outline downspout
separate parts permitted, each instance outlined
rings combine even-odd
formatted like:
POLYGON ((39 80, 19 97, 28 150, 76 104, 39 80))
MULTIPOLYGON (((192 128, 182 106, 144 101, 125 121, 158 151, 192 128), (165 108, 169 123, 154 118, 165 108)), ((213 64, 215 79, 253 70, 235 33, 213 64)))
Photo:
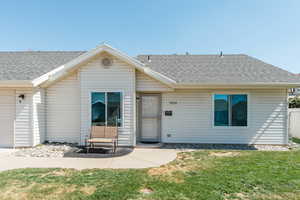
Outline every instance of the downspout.
POLYGON ((286 127, 287 125, 286 130, 287 133, 285 134, 287 135, 286 139, 286 143, 287 145, 289 144, 290 134, 290 118, 291 112, 289 112, 289 105, 288 96, 289 92, 288 91, 288 87, 286 90, 286 102, 287 106, 285 107, 287 107, 287 111, 285 112, 287 112, 286 117, 286 127))
POLYGON ((31 126, 31 130, 30 132, 32 137, 31 140, 32 138, 31 144, 32 142, 32 147, 34 147, 36 145, 35 142, 36 135, 34 127, 34 104, 35 104, 34 100, 34 96, 36 91, 33 89, 30 99, 30 103, 31 107, 30 112, 31 110, 30 117, 31 126))

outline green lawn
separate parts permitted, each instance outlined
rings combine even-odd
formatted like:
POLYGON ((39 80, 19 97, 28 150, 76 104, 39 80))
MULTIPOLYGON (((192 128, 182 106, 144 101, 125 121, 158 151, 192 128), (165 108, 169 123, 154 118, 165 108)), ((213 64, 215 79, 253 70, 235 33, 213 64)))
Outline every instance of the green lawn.
POLYGON ((213 200, 224 199, 300 199, 300 151, 278 152, 246 151, 194 151, 196 152, 180 153, 177 159, 171 163, 161 167, 142 170, 88 170, 80 171, 65 169, 36 169, 14 170, 0 173, 0 199, 52 199, 114 199, 118 200, 123 199, 178 199, 182 200, 189 199, 209 199, 213 200))

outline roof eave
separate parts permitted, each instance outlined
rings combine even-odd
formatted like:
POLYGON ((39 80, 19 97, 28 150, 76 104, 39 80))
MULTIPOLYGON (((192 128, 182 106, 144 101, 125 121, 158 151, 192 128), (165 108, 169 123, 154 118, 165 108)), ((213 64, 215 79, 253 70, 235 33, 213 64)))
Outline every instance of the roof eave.
POLYGON ((143 63, 136 59, 131 57, 112 47, 106 44, 103 44, 85 53, 74 59, 63 65, 33 80, 32 83, 34 86, 38 86, 46 83, 47 82, 51 82, 56 80, 64 76, 68 73, 75 67, 79 65, 89 59, 93 57, 102 52, 106 52, 121 59, 129 64, 133 65, 135 68, 145 73, 151 77, 160 81, 170 86, 176 83, 176 82, 165 76, 146 67, 143 63))
POLYGON ((10 87, 19 88, 28 87, 26 88, 30 87, 34 87, 34 86, 30 80, 0 80, 0 87, 10 87))
POLYGON ((170 87, 176 87, 174 86, 178 83, 176 81, 160 73, 153 70, 148 67, 144 67, 142 71, 146 74, 155 79, 169 86, 170 87))
POLYGON ((291 83, 287 82, 278 82, 270 83, 258 82, 255 82, 251 83, 180 83, 176 84, 176 89, 195 89, 200 88, 198 89, 209 88, 295 88, 300 87, 300 82, 291 83))

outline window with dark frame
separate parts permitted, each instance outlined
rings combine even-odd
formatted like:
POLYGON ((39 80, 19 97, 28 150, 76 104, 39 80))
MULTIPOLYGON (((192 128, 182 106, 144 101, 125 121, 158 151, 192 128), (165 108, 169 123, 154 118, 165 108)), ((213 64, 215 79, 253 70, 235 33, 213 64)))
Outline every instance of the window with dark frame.
POLYGON ((118 125, 119 127, 122 126, 122 93, 120 92, 92 92, 91 97, 91 115, 92 125, 95 126, 114 126, 118 125))
POLYGON ((215 94, 214 97, 214 126, 247 126, 248 124, 247 120, 248 110, 248 96, 245 94, 215 94))

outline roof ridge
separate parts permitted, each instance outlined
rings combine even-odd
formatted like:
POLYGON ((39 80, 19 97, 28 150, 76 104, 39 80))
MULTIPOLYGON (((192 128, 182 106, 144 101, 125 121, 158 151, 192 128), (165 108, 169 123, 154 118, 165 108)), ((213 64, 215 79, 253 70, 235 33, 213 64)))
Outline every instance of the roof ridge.
MULTIPOLYGON (((189 55, 185 54, 140 54, 136 56, 220 56, 220 54, 187 54, 189 55)), ((224 54, 223 52, 223 56, 249 56, 246 54, 224 54)))

